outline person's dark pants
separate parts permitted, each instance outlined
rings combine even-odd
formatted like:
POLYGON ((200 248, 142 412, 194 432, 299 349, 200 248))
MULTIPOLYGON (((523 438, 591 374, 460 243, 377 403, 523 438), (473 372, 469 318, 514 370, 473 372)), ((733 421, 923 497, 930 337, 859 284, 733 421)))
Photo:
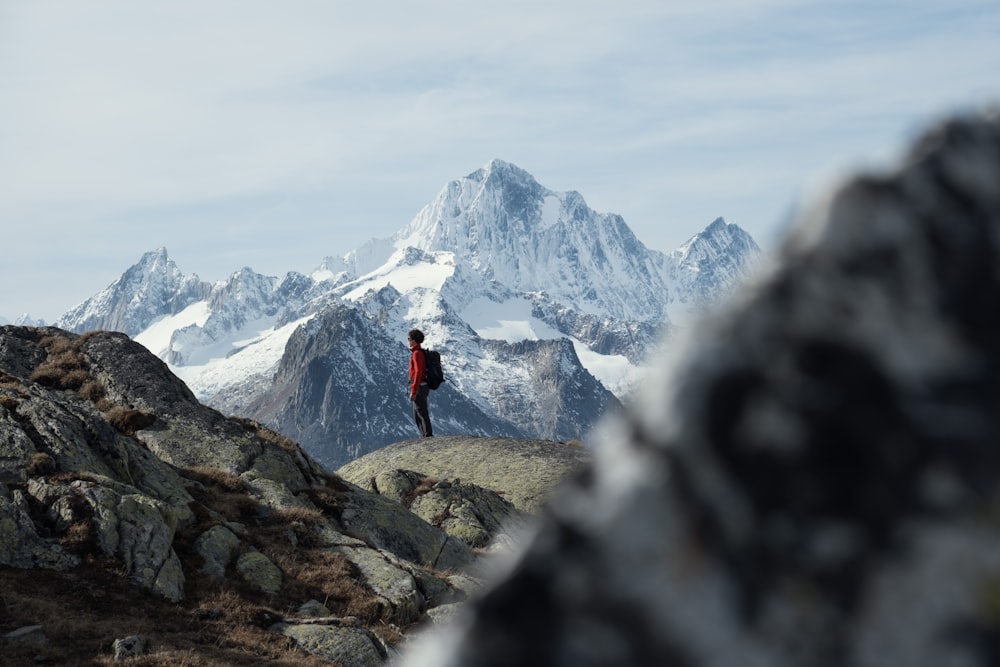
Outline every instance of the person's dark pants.
POLYGON ((429 389, 427 385, 420 385, 417 393, 415 397, 412 401, 414 418, 422 437, 428 437, 432 436, 432 428, 429 414, 428 399, 429 389))

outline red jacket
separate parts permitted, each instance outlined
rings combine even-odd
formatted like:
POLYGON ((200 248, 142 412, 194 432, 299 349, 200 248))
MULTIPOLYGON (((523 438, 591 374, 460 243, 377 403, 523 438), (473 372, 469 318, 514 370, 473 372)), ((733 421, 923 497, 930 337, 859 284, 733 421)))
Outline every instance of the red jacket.
POLYGON ((426 359, 422 349, 419 344, 411 349, 411 356, 409 366, 410 395, 415 396, 418 391, 420 384, 424 382, 426 374, 426 359))

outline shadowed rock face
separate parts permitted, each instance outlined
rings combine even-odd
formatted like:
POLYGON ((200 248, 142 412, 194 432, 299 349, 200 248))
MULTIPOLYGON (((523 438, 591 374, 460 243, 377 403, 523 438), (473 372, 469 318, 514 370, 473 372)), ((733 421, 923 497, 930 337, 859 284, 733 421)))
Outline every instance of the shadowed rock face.
POLYGON ((558 497, 545 512, 542 527, 509 575, 476 603, 461 632, 437 638, 409 656, 409 665, 660 665, 919 666, 996 664, 1000 657, 1000 519, 1000 254, 1000 117, 994 113, 947 122, 923 137, 893 174, 857 176, 802 218, 769 270, 728 308, 699 323, 635 405, 604 429, 591 474, 558 497))

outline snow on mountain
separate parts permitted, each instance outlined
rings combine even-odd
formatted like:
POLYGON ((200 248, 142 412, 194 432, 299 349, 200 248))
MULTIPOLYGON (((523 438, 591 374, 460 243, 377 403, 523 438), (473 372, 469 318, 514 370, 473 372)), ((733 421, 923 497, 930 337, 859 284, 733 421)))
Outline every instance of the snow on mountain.
POLYGON ((391 239, 373 240, 343 257, 326 257, 309 276, 292 272, 279 279, 244 268, 213 284, 182 274, 163 248, 147 253, 116 282, 59 319, 55 325, 71 330, 110 329, 124 331, 165 360, 202 401, 280 427, 328 465, 414 433, 405 395, 406 330, 417 326, 427 333, 426 346, 443 351, 448 384, 434 395, 449 407, 438 411, 435 432, 475 432, 557 438, 581 437, 603 411, 633 390, 641 374, 643 360, 669 327, 710 306, 742 280, 760 252, 748 234, 720 218, 669 255, 645 248, 619 216, 593 212, 577 192, 557 193, 542 187, 527 171, 497 159, 447 186, 391 239))
MULTIPOLYGON (((556 301, 572 305, 582 312, 628 320, 664 319, 664 295, 671 291, 665 276, 666 256, 646 248, 618 215, 597 213, 588 208, 582 196, 577 192, 557 193, 541 186, 527 171, 495 159, 482 168, 445 186, 434 201, 424 207, 410 223, 386 241, 374 241, 343 259, 342 270, 362 269, 368 271, 389 261, 386 252, 397 253, 407 248, 452 253, 455 264, 467 266, 485 281, 498 283, 516 292, 544 292, 556 301)), ((452 301, 465 295, 457 291, 450 294, 452 301)))
POLYGON ((720 216, 702 232, 693 236, 679 248, 668 255, 668 277, 677 287, 677 293, 684 296, 672 311, 678 320, 686 320, 699 310, 713 305, 718 298, 727 294, 741 282, 745 280, 748 272, 754 270, 760 250, 749 234, 735 225, 729 224, 720 216))
POLYGON ((196 275, 184 276, 163 247, 146 254, 115 283, 60 318, 54 325, 74 331, 98 329, 118 330, 127 333, 169 364, 173 372, 183 379, 200 398, 205 399, 251 373, 264 373, 274 366, 295 326, 309 319, 299 315, 304 303, 323 294, 331 283, 320 282, 290 271, 283 279, 261 275, 244 268, 213 284, 199 281, 196 275))
POLYGON ((427 252, 411 246, 407 246, 395 251, 385 263, 356 280, 349 280, 340 285, 340 292, 343 298, 355 301, 370 290, 377 290, 390 285, 404 292, 419 288, 434 289, 441 292, 445 282, 454 272, 455 265, 454 252, 427 252))
POLYGON ((55 326, 73 330, 85 330, 101 329, 121 331, 131 336, 137 335, 153 323, 158 317, 175 314, 207 296, 207 284, 199 280, 197 275, 184 276, 168 256, 166 248, 161 248, 144 254, 138 263, 127 270, 120 278, 107 288, 62 316, 55 322, 55 326))
MULTIPOLYGON (((515 343, 526 340, 547 340, 564 338, 564 334, 533 314, 533 303, 527 298, 512 297, 501 302, 495 302, 485 297, 479 297, 468 304, 462 313, 463 318, 482 338, 515 343)), ((624 397, 640 379, 642 368, 631 363, 626 356, 619 354, 603 354, 594 351, 575 338, 569 338, 582 365, 616 396, 624 397)))
POLYGON ((37 319, 33 318, 27 313, 23 313, 14 320, 13 323, 9 322, 6 318, 0 316, 0 326, 5 325, 12 324, 16 326, 43 327, 46 326, 44 319, 37 319))

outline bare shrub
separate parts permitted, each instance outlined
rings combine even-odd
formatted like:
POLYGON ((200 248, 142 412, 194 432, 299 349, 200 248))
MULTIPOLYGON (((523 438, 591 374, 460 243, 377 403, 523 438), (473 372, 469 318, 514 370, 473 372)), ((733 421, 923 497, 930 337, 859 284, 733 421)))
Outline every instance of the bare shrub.
POLYGON ((47 351, 47 357, 31 374, 30 379, 44 386, 52 388, 77 388, 89 378, 89 372, 85 361, 67 338, 54 336, 47 336, 42 339, 41 344, 47 351))
POLYGON ((250 487, 235 474, 219 469, 203 467, 181 469, 181 475, 199 484, 188 486, 188 492, 202 505, 210 507, 228 520, 242 522, 258 519, 263 513, 263 508, 259 501, 250 494, 250 487))
POLYGON ((73 342, 69 337, 62 335, 47 335, 40 338, 38 342, 41 347, 45 348, 49 356, 58 355, 69 352, 75 355, 75 351, 73 342))
POLYGON ((217 468, 199 466, 197 467, 186 468, 181 471, 182 475, 187 478, 205 485, 214 486, 227 491, 238 492, 248 492, 248 486, 239 476, 227 471, 217 468))
POLYGON ((97 535, 95 527, 91 519, 87 518, 71 524, 67 529, 65 534, 59 541, 60 545, 69 552, 80 555, 101 553, 97 544, 97 535))
POLYGON ((155 414, 135 409, 122 406, 115 406, 105 413, 106 420, 121 432, 127 435, 134 436, 137 431, 147 428, 155 422, 156 418, 155 414))
MULTIPOLYGON (((106 398, 106 391, 102 384, 90 377, 86 381, 82 383, 78 390, 79 395, 84 399, 96 404, 102 399, 106 398)), ((109 411, 113 404, 107 402, 108 408, 102 411, 109 411)))
POLYGON ((37 452, 32 455, 26 468, 26 472, 29 477, 33 477, 49 475, 55 472, 57 468, 56 463, 52 456, 47 453, 41 452, 37 452))
POLYGON ((327 488, 311 489, 307 489, 304 493, 312 502, 325 515, 339 520, 342 511, 342 506, 340 500, 340 492, 328 487, 327 488))
POLYGON ((57 388, 65 371, 55 366, 43 363, 34 370, 29 377, 30 380, 46 387, 57 388))
POLYGON ((84 384, 92 379, 88 370, 81 368, 74 368, 66 371, 59 380, 59 387, 63 389, 79 390, 84 384))
POLYGON ((301 449, 299 445, 289 438, 275 431, 252 419, 243 417, 234 417, 233 419, 254 431, 257 436, 266 442, 276 445, 282 449, 294 455, 301 453, 301 449))
POLYGON ((324 517, 321 511, 303 507, 287 507, 277 509, 272 513, 271 518, 272 522, 289 523, 302 523, 308 525, 318 525, 324 521, 324 517))

